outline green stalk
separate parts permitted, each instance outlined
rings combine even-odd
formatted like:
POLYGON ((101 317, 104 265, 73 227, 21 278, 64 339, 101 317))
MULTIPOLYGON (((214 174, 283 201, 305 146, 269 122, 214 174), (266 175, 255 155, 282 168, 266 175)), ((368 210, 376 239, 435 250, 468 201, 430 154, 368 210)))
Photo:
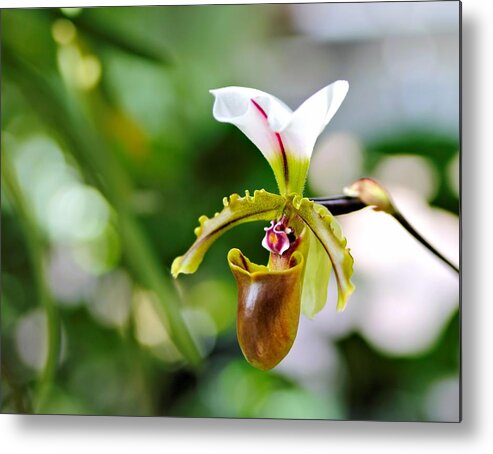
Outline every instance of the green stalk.
MULTIPOLYGON (((315 202, 324 206, 329 209, 333 215, 340 215, 349 214, 367 207, 372 206, 372 204, 366 204, 361 198, 342 195, 344 196, 339 196, 310 198, 315 202)), ((392 206, 392 210, 386 213, 393 217, 402 227, 428 250, 452 269, 459 274, 459 268, 442 254, 413 227, 410 223, 396 208, 392 206)))
POLYGON ((184 357, 188 359, 192 365, 198 365, 201 360, 200 354, 186 324, 183 319, 179 305, 179 297, 174 287, 165 284, 165 275, 142 231, 133 217, 120 213, 119 218, 120 231, 126 243, 130 265, 146 287, 153 289, 161 302, 166 301, 167 305, 157 304, 155 308, 165 325, 169 325, 173 340, 179 348, 184 357))
POLYGON ((405 229, 419 242, 434 255, 441 260, 452 269, 459 274, 459 268, 442 254, 417 231, 407 220, 400 212, 396 212, 393 216, 401 225, 405 229))
POLYGON ((150 245, 141 226, 129 208, 128 200, 132 190, 132 183, 118 160, 111 151, 111 146, 102 138, 93 122, 89 121, 91 117, 81 109, 80 104, 68 90, 57 90, 57 86, 64 85, 59 80, 57 85, 25 61, 4 46, 3 57, 15 82, 21 89, 37 114, 63 141, 76 158, 87 180, 99 188, 116 210, 118 227, 124 246, 124 253, 136 279, 148 288, 154 291, 158 297, 155 307, 164 325, 169 327, 171 339, 187 361, 193 366, 197 366, 201 361, 201 355, 182 315, 180 298, 171 282, 171 278, 161 265, 155 252, 150 245))
POLYGON ((2 157, 2 183, 12 205, 18 216, 18 220, 23 231, 30 260, 39 300, 46 314, 47 326, 47 357, 39 378, 35 391, 33 403, 35 413, 41 412, 50 392, 55 375, 60 351, 60 331, 59 316, 49 289, 45 281, 44 258, 44 245, 39 231, 29 209, 10 162, 7 153, 3 152, 2 157))

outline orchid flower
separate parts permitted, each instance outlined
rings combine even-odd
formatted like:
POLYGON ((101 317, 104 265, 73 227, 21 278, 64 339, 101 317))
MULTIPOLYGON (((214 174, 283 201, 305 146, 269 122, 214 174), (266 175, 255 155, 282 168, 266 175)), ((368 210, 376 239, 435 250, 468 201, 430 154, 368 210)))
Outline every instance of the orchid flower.
POLYGON ((212 218, 201 216, 195 232, 197 239, 186 253, 174 260, 171 271, 175 278, 181 273, 195 273, 207 250, 218 237, 228 230, 242 223, 254 221, 266 221, 271 223, 266 228, 262 244, 270 253, 268 265, 255 265, 239 249, 232 249, 228 254, 228 262, 238 286, 237 336, 244 356, 253 366, 263 370, 271 369, 287 355, 295 339, 301 312, 311 318, 324 307, 327 297, 327 289, 330 271, 334 273, 338 289, 337 309, 342 310, 354 288, 351 280, 353 260, 346 246, 346 241, 336 220, 327 208, 302 196, 311 157, 317 138, 342 104, 348 90, 347 81, 337 81, 315 93, 293 112, 282 101, 271 95, 255 89, 238 87, 227 87, 210 91, 215 97, 213 115, 217 121, 235 125, 257 146, 272 168, 280 194, 269 193, 262 189, 256 190, 252 197, 247 190, 244 197, 234 194, 223 199, 223 209, 212 218))

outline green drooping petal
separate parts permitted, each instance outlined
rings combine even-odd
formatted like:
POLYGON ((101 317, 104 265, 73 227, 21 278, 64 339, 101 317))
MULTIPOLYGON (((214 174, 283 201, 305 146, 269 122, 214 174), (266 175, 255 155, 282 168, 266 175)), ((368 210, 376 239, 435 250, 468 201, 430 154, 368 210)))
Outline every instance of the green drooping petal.
POLYGON ((332 214, 324 207, 298 195, 292 197, 292 206, 295 212, 300 216, 322 246, 330 259, 336 279, 338 288, 338 293, 337 310, 343 310, 349 297, 354 290, 354 286, 351 281, 353 266, 353 260, 346 246, 347 242, 343 235, 339 225, 332 214))
POLYGON ((329 278, 332 267, 331 262, 322 244, 310 229, 306 229, 306 239, 304 239, 308 244, 305 265, 302 295, 301 306, 303 314, 312 319, 326 304, 329 278))
POLYGON ((268 221, 275 219, 280 215, 286 203, 286 199, 279 195, 270 193, 263 190, 256 190, 252 198, 247 190, 244 197, 234 194, 223 199, 224 208, 212 218, 207 218, 207 216, 202 216, 198 219, 200 224, 195 230, 197 239, 186 253, 182 256, 177 257, 173 262, 171 268, 172 275, 176 277, 181 273, 190 274, 195 272, 201 263, 206 252, 211 245, 217 238, 230 229, 242 223, 261 220, 268 221))

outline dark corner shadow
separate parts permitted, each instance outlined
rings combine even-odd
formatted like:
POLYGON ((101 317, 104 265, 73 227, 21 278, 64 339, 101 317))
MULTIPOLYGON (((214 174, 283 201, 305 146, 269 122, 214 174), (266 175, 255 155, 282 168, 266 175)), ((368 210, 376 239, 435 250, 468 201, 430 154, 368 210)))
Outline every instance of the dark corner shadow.
POLYGON ((482 167, 480 146, 477 141, 477 116, 479 99, 477 70, 478 66, 478 47, 479 49, 476 18, 468 17, 466 7, 463 14, 462 35, 462 110, 461 189, 461 211, 462 233, 461 267, 462 283, 462 315, 461 319, 462 339, 462 384, 463 420, 460 431, 469 436, 476 432, 479 417, 480 395, 477 375, 479 359, 478 352, 479 338, 477 328, 480 315, 478 303, 482 300, 479 292, 480 262, 477 258, 481 251, 480 236, 478 230, 481 213, 484 209, 480 204, 481 199, 480 194, 481 190, 478 176, 482 167))
POLYGON ((462 116, 461 185, 462 189, 461 214, 463 233, 462 264, 462 380, 463 420, 461 424, 354 422, 332 421, 303 421, 211 419, 124 417, 50 416, 15 415, 19 429, 28 433, 48 433, 70 435, 80 435, 88 432, 135 436, 148 435, 159 436, 180 435, 198 439, 219 436, 223 439, 233 439, 250 433, 257 438, 282 437, 284 441, 307 436, 319 439, 345 439, 349 436, 362 436, 369 440, 382 438, 392 441, 415 437, 432 440, 471 437, 477 432, 480 398, 474 375, 479 359, 477 355, 478 338, 475 334, 479 315, 477 304, 480 300, 477 282, 480 262, 474 258, 479 254, 481 247, 473 220, 478 218, 481 211, 479 193, 480 187, 476 177, 479 173, 481 163, 475 131, 476 127, 478 95, 475 71, 478 63, 477 27, 472 17, 463 16, 462 33, 462 116))
POLYGON ((441 438, 447 440, 464 436, 465 432, 471 432, 464 424, 446 423, 420 423, 332 421, 266 420, 217 419, 209 418, 204 419, 186 418, 77 416, 37 416, 20 415, 14 416, 18 421, 18 426, 21 431, 32 433, 62 434, 66 436, 89 434, 105 434, 119 436, 123 434, 130 436, 184 436, 190 438, 205 439, 216 436, 225 439, 233 440, 250 433, 258 439, 280 437, 285 441, 306 436, 317 439, 335 440, 357 435, 370 440, 384 438, 388 441, 396 441, 409 437, 434 440, 441 438))

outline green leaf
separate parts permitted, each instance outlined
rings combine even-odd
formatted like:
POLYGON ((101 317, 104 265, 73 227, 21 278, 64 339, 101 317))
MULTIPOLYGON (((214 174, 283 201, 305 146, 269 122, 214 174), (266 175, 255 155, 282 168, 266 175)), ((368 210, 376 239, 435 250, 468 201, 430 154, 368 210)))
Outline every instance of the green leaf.
POLYGON ((200 224, 195 230, 197 239, 186 253, 182 256, 176 258, 173 262, 171 269, 173 277, 177 277, 181 273, 190 274, 195 272, 202 261, 204 256, 208 249, 217 238, 230 229, 242 223, 261 220, 268 221, 275 219, 280 215, 286 203, 285 197, 267 192, 264 190, 256 190, 252 198, 246 190, 245 197, 234 194, 228 198, 223 198, 224 209, 211 218, 202 215, 199 219, 200 224))
POLYGON ((306 255, 306 260, 303 284, 301 307, 303 314, 312 319, 326 304, 329 279, 332 266, 329 258, 322 244, 310 229, 306 229, 306 238, 304 241, 308 241, 308 251, 306 255))
POLYGON ((298 214, 320 243, 330 259, 338 286, 338 293, 337 310, 343 310, 349 297, 354 290, 354 286, 350 279, 351 279, 353 268, 353 260, 346 246, 347 242, 343 235, 340 227, 332 214, 324 207, 298 195, 292 196, 292 209, 298 214))
MULTIPOLYGON (((106 45, 126 53, 130 55, 134 55, 152 62, 167 65, 171 65, 175 63, 173 56, 165 49, 163 45, 157 46, 148 41, 144 42, 136 36, 131 36, 114 26, 119 22, 101 21, 101 12, 91 9, 84 9, 81 14, 75 17, 71 18, 71 20, 82 34, 91 41, 95 48, 100 49, 106 45)), ((62 12, 55 9, 46 9, 41 12, 47 19, 54 20, 67 17, 62 12)))

